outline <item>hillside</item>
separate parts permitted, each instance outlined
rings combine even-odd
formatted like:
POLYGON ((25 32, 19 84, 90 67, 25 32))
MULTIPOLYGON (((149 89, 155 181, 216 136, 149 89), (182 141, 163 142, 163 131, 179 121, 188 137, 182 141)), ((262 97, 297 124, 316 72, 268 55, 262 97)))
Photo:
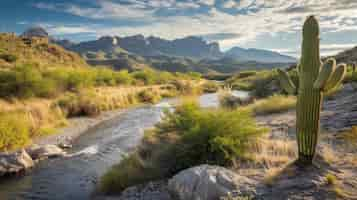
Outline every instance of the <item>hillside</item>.
POLYGON ((240 61, 252 61, 264 63, 295 63, 296 59, 292 57, 280 54, 276 52, 272 51, 250 48, 252 49, 246 49, 238 47, 233 47, 232 49, 228 50, 225 54, 225 56, 230 58, 234 58, 240 61))
POLYGON ((356 63, 357 61, 357 47, 356 47, 349 49, 339 53, 338 54, 334 56, 337 62, 344 62, 349 64, 352 63, 356 63))
POLYGON ((44 37, 34 37, 30 38, 26 37, 19 37, 13 34, 5 33, 0 33, 0 68, 7 68, 22 64, 33 64, 39 67, 71 67, 71 68, 86 67, 88 66, 85 61, 78 54, 66 50, 61 46, 50 43, 48 38, 44 37))

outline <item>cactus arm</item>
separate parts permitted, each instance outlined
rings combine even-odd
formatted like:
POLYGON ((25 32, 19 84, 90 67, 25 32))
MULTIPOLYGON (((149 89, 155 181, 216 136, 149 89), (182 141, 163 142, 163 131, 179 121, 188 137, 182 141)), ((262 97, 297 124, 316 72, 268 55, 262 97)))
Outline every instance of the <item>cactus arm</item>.
POLYGON ((341 83, 343 80, 347 70, 347 68, 346 64, 339 64, 336 69, 335 71, 328 82, 327 81, 325 88, 324 86, 324 91, 328 91, 332 89, 341 83))
POLYGON ((325 87, 327 82, 329 81, 333 74, 336 66, 336 60, 332 58, 330 59, 329 59, 324 63, 320 72, 317 79, 315 80, 314 85, 313 85, 315 89, 321 89, 325 87))
POLYGON ((289 94, 296 94, 296 87, 289 76, 287 72, 280 69, 278 69, 278 74, 281 87, 289 94))

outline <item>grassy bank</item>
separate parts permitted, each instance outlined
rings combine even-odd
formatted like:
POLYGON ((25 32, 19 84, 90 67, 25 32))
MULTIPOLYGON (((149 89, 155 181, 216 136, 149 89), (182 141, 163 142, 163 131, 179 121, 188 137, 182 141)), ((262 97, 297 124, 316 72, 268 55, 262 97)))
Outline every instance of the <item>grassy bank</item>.
POLYGON ((159 72, 151 70, 139 71, 130 73, 127 71, 114 71, 109 69, 101 68, 94 69, 88 68, 67 68, 41 69, 31 65, 22 65, 9 70, 3 70, 0 74, 0 121, 2 124, 0 132, 0 151, 6 151, 13 150, 31 143, 32 138, 55 133, 57 128, 67 125, 67 118, 83 116, 96 116, 105 111, 127 107, 134 104, 141 103, 154 103, 158 101, 163 97, 170 97, 180 95, 188 95, 201 92, 199 75, 193 74, 188 74, 159 72), (15 118, 19 118, 24 125, 21 129, 13 128, 17 123, 15 118))
POLYGON ((147 131, 138 150, 113 168, 102 177, 100 184, 100 189, 106 193, 119 193, 126 187, 152 180, 167 178, 181 170, 197 165, 206 163, 227 166, 232 166, 238 159, 250 159, 246 151, 250 144, 267 130, 258 126, 253 119, 249 110, 206 109, 199 107, 197 103, 189 101, 178 106, 174 112, 167 112, 162 122, 158 123, 154 129, 147 131))

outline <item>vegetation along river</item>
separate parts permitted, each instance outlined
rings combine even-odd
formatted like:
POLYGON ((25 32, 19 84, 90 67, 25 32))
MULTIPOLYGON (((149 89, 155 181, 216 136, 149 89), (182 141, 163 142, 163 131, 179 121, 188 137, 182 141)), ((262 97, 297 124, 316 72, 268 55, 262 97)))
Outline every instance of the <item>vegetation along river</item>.
MULTIPOLYGON (((25 200, 30 199, 43 200, 69 200, 73 199, 78 200, 85 200, 89 199, 101 175, 113 165, 119 162, 125 155, 129 153, 139 144, 144 133, 144 130, 153 126, 161 119, 163 111, 170 107, 170 103, 175 101, 175 99, 165 100, 155 105, 149 105, 128 109, 119 116, 96 126, 84 133, 77 139, 69 153, 68 157, 43 161, 25 176, 10 178, 0 181, 0 200, 25 200)), ((216 106, 218 102, 217 94, 205 94, 200 97, 200 105, 206 107, 216 106)), ((244 97, 248 95, 246 92, 234 91, 235 95, 244 97)))

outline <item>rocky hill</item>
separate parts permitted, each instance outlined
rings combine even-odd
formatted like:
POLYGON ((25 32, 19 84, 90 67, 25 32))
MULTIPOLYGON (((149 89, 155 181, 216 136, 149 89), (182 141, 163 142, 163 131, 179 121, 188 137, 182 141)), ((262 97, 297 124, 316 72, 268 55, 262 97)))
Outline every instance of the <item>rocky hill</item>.
POLYGON ((64 49, 63 47, 50 43, 48 37, 37 37, 43 33, 39 32, 33 31, 28 31, 20 37, 14 34, 4 33, 0 34, 0 68, 6 68, 15 66, 21 64, 33 64, 39 67, 56 67, 60 66, 69 67, 84 67, 88 66, 84 59, 77 54, 64 49))
POLYGON ((348 64, 352 63, 356 63, 357 61, 357 45, 356 47, 349 49, 337 54, 337 55, 334 56, 337 62, 341 62, 350 63, 348 64))

